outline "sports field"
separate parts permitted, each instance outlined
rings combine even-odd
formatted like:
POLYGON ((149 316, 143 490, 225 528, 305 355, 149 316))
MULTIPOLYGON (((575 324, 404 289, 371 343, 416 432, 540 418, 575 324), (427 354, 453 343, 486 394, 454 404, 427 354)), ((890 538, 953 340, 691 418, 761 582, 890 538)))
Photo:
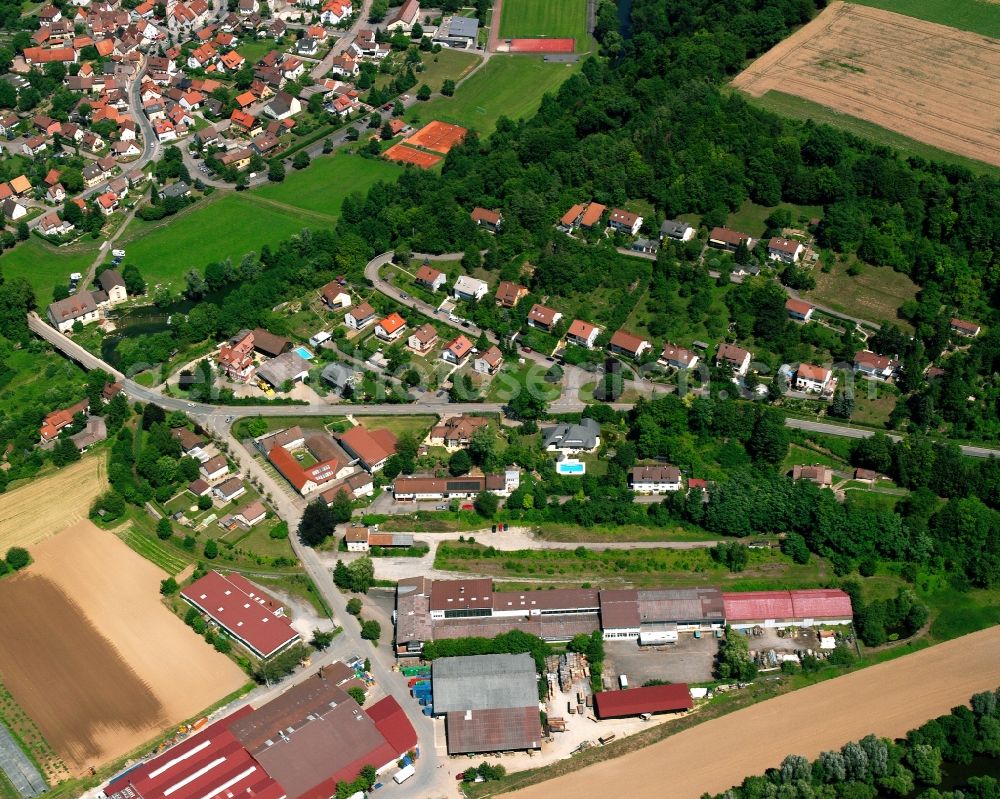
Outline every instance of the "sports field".
POLYGON ((22 546, 34 552, 34 545, 58 532, 66 526, 86 520, 92 501, 107 488, 106 461, 104 453, 87 456, 47 477, 33 480, 26 485, 0 495, 0 553, 5 553, 11 546, 22 546))
POLYGON ((776 697, 682 731, 655 744, 507 795, 521 799, 571 796, 580 799, 600 799, 617 794, 627 783, 629 799, 691 799, 724 791, 747 777, 778 766, 787 754, 799 754, 811 759, 870 733, 894 739, 935 716, 948 713, 955 705, 965 705, 973 693, 997 688, 997 661, 1000 656, 1000 627, 991 627, 896 659, 776 697), (711 756, 723 744, 724 757, 711 756))
POLYGON ((39 307, 43 309, 52 301, 53 288, 59 284, 68 286, 70 274, 74 272, 86 273, 98 253, 97 242, 86 238, 82 244, 69 247, 57 248, 34 236, 0 255, 0 272, 6 280, 18 277, 26 278, 34 290, 39 307))
POLYGON ((117 537, 84 521, 37 545, 33 551, 34 563, 21 573, 0 581, 0 607, 17 609, 16 613, 0 613, 0 679, 74 773, 79 774, 133 750, 172 725, 192 717, 246 683, 244 674, 231 660, 216 652, 161 603, 158 590, 165 573, 127 548, 117 537))
POLYGON ((422 169, 430 169, 436 166, 443 160, 442 156, 418 150, 400 143, 384 151, 383 156, 393 162, 401 164, 411 164, 422 169))
POLYGON ((463 139, 469 131, 463 127, 435 120, 428 123, 404 141, 405 144, 426 149, 441 154, 446 154, 463 139))
POLYGON ((531 116, 538 110, 543 95, 555 91, 567 78, 581 67, 581 63, 572 64, 546 63, 538 56, 514 55, 494 55, 488 63, 460 86, 453 97, 438 97, 426 103, 419 103, 408 109, 406 120, 415 124, 436 119, 476 130, 482 135, 490 135, 494 130, 498 119, 502 116, 517 120, 531 116))
POLYGON ((777 90, 809 100, 945 150, 1000 166, 1000 41, 873 8, 833 2, 811 22, 747 67, 732 83, 737 88, 755 97, 777 90))
POLYGON ((1000 13, 995 2, 988 0, 854 0, 860 5, 869 6, 968 31, 1000 39, 1000 13))
POLYGON ((540 37, 574 38, 578 53, 589 49, 590 40, 587 30, 587 0, 503 0, 500 25, 500 39, 540 37))

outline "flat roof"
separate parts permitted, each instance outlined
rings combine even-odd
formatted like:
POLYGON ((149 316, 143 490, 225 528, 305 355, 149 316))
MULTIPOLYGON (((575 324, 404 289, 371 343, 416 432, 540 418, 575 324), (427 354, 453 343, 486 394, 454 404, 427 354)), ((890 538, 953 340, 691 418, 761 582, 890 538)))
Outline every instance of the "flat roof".
POLYGON ((203 611, 233 636, 243 642, 262 657, 267 657, 299 637, 287 618, 278 614, 271 598, 240 575, 225 576, 215 571, 211 571, 181 591, 182 597, 203 611))
POLYGON ((677 684, 642 687, 616 691, 598 692, 594 694, 595 713, 600 718, 614 718, 638 715, 644 713, 673 712, 691 709, 693 704, 687 684, 677 684))
POLYGON ((541 748, 542 734, 539 711, 536 703, 535 707, 489 709, 449 712, 446 717, 447 746, 449 754, 512 751, 541 748))
POLYGON ((525 653, 515 655, 511 654, 479 655, 441 658, 432 662, 432 677, 435 712, 446 713, 453 711, 532 707, 537 710, 538 698, 536 667, 533 658, 525 653))
POLYGON ((471 578, 458 580, 435 580, 431 586, 430 609, 434 611, 443 611, 474 608, 491 608, 493 595, 492 582, 491 578, 471 578))
POLYGON ((638 591, 638 609, 642 623, 689 621, 710 622, 722 622, 724 618, 724 606, 722 594, 717 588, 691 588, 687 589, 655 589, 638 591))

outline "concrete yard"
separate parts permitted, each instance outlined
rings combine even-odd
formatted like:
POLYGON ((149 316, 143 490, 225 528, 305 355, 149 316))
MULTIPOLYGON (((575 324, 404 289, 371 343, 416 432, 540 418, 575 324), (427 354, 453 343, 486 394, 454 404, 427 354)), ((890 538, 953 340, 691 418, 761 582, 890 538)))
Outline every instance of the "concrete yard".
POLYGON ((641 687, 646 681, 656 679, 677 683, 698 683, 712 680, 713 662, 718 650, 718 641, 710 634, 705 634, 698 640, 690 633, 681 633, 677 644, 657 647, 640 647, 636 641, 617 641, 605 643, 605 663, 604 672, 606 683, 609 679, 616 689, 619 674, 626 674, 630 687, 641 687))

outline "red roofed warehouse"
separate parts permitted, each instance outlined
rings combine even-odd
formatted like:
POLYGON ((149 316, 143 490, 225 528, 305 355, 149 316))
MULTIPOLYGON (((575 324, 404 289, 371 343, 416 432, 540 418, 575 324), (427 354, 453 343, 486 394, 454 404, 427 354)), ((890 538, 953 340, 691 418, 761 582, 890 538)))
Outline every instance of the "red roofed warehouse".
POLYGON ((670 684, 635 688, 617 691, 598 692, 594 694, 595 712, 599 719, 618 718, 648 713, 677 712, 691 709, 693 704, 687 684, 670 684))
POLYGON ((223 575, 215 571, 211 571, 181 591, 181 596, 192 605, 207 615, 230 635, 259 657, 267 658, 299 640, 299 636, 285 616, 283 607, 239 574, 223 575))
POLYGON ((829 625, 850 624, 854 618, 850 597, 841 589, 804 589, 789 591, 767 591, 736 593, 723 593, 726 623, 738 629, 760 625, 765 627, 829 625))

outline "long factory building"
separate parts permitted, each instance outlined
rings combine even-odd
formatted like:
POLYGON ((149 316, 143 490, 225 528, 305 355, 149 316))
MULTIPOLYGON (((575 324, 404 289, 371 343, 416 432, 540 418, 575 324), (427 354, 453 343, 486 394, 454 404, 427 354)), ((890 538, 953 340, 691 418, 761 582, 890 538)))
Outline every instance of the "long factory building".
POLYGON ((800 589, 787 591, 723 592, 716 588, 636 589, 560 589, 512 592, 494 590, 493 581, 487 578, 439 580, 417 577, 398 581, 396 604, 396 627, 397 655, 404 656, 420 653, 425 642, 452 638, 491 637, 517 629, 551 641, 566 641, 578 634, 601 630, 604 640, 638 640, 640 644, 666 644, 675 642, 679 632, 709 631, 729 625, 735 628, 841 625, 854 621, 850 597, 840 589, 800 589))

